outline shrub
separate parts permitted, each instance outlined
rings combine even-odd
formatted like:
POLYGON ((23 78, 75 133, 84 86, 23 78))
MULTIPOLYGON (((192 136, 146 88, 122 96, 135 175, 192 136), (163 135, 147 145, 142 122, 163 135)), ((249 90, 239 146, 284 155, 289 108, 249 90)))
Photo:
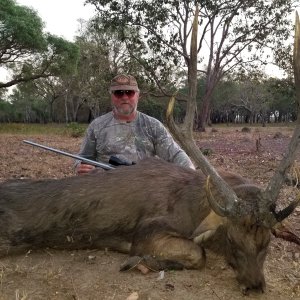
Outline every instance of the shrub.
POLYGON ((84 125, 81 125, 76 122, 72 122, 67 124, 67 128, 71 137, 82 137, 84 135, 86 128, 84 125))
POLYGON ((241 132, 250 132, 251 130, 251 128, 247 127, 243 127, 241 130, 241 132))

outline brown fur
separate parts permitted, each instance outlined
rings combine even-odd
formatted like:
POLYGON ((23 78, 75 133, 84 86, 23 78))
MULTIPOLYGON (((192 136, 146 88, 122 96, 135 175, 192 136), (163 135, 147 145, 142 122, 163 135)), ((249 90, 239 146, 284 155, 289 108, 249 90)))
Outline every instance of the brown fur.
MULTIPOLYGON (((150 159, 130 167, 122 167, 115 170, 88 175, 57 180, 7 182, 0 184, 0 254, 4 255, 41 247, 49 247, 67 249, 98 248, 107 248, 128 253, 132 256, 143 256, 152 255, 162 262, 167 261, 177 262, 186 268, 201 268, 206 260, 203 248, 207 247, 224 255, 237 272, 239 282, 247 288, 257 288, 263 290, 265 285, 262 267, 270 235, 269 230, 257 224, 251 217, 251 211, 256 210, 260 189, 247 183, 242 177, 231 173, 221 172, 220 174, 233 188, 243 200, 249 212, 249 217, 231 219, 214 217, 213 234, 207 236, 197 244, 197 237, 209 229, 210 220, 205 218, 211 213, 204 188, 205 176, 201 173, 155 159, 150 159)), ((218 202, 223 200, 213 191, 218 202)))

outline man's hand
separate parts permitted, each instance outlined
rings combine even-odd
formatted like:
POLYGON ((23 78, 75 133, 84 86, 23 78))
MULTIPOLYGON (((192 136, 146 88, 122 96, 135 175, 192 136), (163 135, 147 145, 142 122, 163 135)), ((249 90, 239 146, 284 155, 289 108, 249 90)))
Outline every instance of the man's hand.
POLYGON ((87 164, 82 163, 78 165, 77 164, 76 170, 76 174, 78 175, 82 175, 90 173, 91 171, 95 169, 95 166, 94 166, 87 164))

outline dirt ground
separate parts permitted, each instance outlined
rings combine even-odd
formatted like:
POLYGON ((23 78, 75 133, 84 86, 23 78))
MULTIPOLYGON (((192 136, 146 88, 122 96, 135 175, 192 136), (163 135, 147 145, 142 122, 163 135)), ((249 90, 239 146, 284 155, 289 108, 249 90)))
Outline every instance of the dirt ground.
MULTIPOLYGON (((232 270, 228 267, 223 259, 208 252, 207 266, 201 271, 170 271, 163 274, 155 273, 142 275, 136 271, 119 272, 119 267, 127 255, 96 250, 84 251, 58 251, 51 249, 42 249, 38 251, 31 251, 23 255, 0 259, 0 300, 23 299, 64 299, 83 300, 88 299, 115 300, 137 299, 141 300, 193 300, 210 299, 215 300, 226 299, 262 299, 266 300, 283 299, 300 299, 300 246, 272 236, 265 268, 267 291, 263 294, 251 294, 245 297, 241 294, 232 270)), ((209 128, 206 133, 196 133, 195 137, 200 148, 211 153, 208 157, 212 164, 239 173, 264 187, 273 174, 291 137, 292 128, 252 128, 250 132, 242 132, 241 128, 222 127, 215 130, 209 128)), ((70 138, 48 135, 35 135, 31 136, 0 134, 0 181, 13 178, 59 178, 73 175, 72 159, 54 154, 22 143, 23 138, 29 140, 73 153, 78 151, 81 138, 70 138)), ((282 190, 279 201, 280 206, 297 196, 298 190, 292 186, 285 185, 282 190)), ((289 225, 300 237, 300 226, 299 222, 300 208, 299 207, 289 219, 289 225)))

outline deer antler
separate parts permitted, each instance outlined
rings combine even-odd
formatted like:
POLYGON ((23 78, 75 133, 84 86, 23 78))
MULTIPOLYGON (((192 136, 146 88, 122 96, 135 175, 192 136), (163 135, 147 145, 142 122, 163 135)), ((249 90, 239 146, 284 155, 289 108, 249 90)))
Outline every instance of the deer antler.
MULTIPOLYGON (((300 108, 299 110, 300 102, 300 25, 298 13, 296 13, 295 28, 295 34, 294 47, 293 60, 294 74, 296 93, 296 97, 298 108, 296 127, 294 131, 287 150, 274 175, 271 179, 264 193, 260 208, 262 214, 266 213, 266 208, 268 211, 271 206, 274 208, 274 204, 278 196, 283 183, 285 174, 294 162, 297 148, 299 144, 300 138, 300 108)), ((275 214, 275 218, 281 215, 286 215, 283 210, 275 214)), ((294 202, 289 206, 295 207, 297 201, 294 202)))
MULTIPOLYGON (((212 202, 211 205, 222 215, 238 217, 245 214, 242 203, 234 191, 222 178, 199 150, 193 139, 191 130, 192 125, 184 127, 184 130, 178 130, 172 117, 175 100, 175 95, 170 100, 167 111, 167 123, 176 139, 181 142, 189 156, 195 161, 205 175, 210 175, 211 180, 217 190, 224 200, 222 205, 212 202)), ((295 206, 297 201, 294 202, 286 209, 277 213, 275 212, 276 202, 281 188, 284 181, 284 176, 286 172, 290 167, 294 161, 300 138, 300 110, 298 110, 298 114, 296 126, 286 154, 281 162, 274 175, 271 179, 265 191, 260 193, 259 210, 255 213, 258 220, 268 227, 272 227, 276 223, 278 218, 280 219, 290 213, 295 206)), ((296 14, 296 29, 294 51, 294 67, 297 103, 299 107, 300 99, 300 26, 298 14, 296 14)), ((192 34, 196 38, 197 12, 197 8, 194 23, 192 34)), ((211 196, 208 189, 208 194, 209 200, 215 201, 211 196)), ((195 49, 191 47, 191 52, 194 53, 195 49)), ((192 91, 190 94, 193 95, 192 91)))
MULTIPOLYGON (((261 195, 261 201, 258 202, 259 208, 257 217, 265 226, 271 228, 276 223, 281 221, 291 214, 300 201, 299 198, 292 202, 285 208, 278 212, 275 211, 277 199, 284 180, 285 173, 291 166, 293 164, 300 139, 300 109, 298 109, 296 128, 295 129, 287 151, 277 169, 274 175, 271 179, 265 191, 261 195)), ((240 202, 234 192, 227 189, 226 184, 224 185, 224 181, 218 175, 212 166, 201 157, 202 163, 200 165, 203 172, 210 175, 207 181, 206 190, 211 207, 221 216, 236 216, 243 213, 239 205, 240 202), (221 194, 229 197, 224 197, 226 206, 221 206, 213 197, 209 187, 210 176, 216 187, 220 189, 221 194)), ((294 45, 294 69, 297 103, 300 108, 300 24, 298 15, 296 12, 295 40, 294 45)))
POLYGON ((196 107, 197 75, 197 40, 199 7, 196 5, 191 35, 190 56, 190 67, 188 77, 190 83, 189 88, 189 101, 187 103, 186 113, 183 126, 177 127, 173 119, 173 111, 175 100, 175 95, 170 99, 167 111, 166 118, 169 129, 175 138, 183 147, 187 153, 200 168, 205 175, 210 175, 213 183, 217 190, 222 196, 224 200, 224 210, 228 213, 229 211, 233 215, 241 215, 239 204, 241 202, 234 191, 220 176, 214 168, 203 155, 195 143, 193 136, 193 124, 196 107))
MULTIPOLYGON (((239 204, 241 202, 234 191, 224 180, 218 173, 214 167, 210 163, 198 148, 193 139, 189 139, 189 142, 184 144, 185 149, 194 160, 205 175, 209 176, 215 187, 222 196, 224 200, 223 207, 220 206, 220 208, 223 212, 219 215, 223 215, 230 216, 228 215, 237 216, 243 214, 240 210, 241 208, 239 204)), ((176 126, 172 117, 174 107, 175 99, 174 95, 170 100, 168 104, 167 112, 167 116, 169 127, 176 126)), ((179 134, 182 131, 178 131, 179 134)), ((215 204, 218 206, 220 204, 215 204)), ((211 201, 215 201, 214 199, 211 201)))
POLYGON ((225 217, 223 216, 228 216, 228 212, 215 200, 210 188, 210 175, 207 176, 206 184, 206 188, 205 186, 207 198, 211 208, 212 208, 214 212, 220 216, 225 217))
POLYGON ((265 192, 268 194, 268 198, 273 202, 277 199, 279 192, 284 180, 284 176, 286 172, 291 166, 295 158, 296 151, 299 143, 300 137, 300 112, 299 108, 300 100, 300 25, 298 13, 296 13, 295 28, 294 54, 293 57, 294 73, 296 93, 296 98, 298 105, 298 110, 296 127, 293 134, 292 138, 289 144, 288 149, 285 155, 275 173, 268 185, 265 192))

